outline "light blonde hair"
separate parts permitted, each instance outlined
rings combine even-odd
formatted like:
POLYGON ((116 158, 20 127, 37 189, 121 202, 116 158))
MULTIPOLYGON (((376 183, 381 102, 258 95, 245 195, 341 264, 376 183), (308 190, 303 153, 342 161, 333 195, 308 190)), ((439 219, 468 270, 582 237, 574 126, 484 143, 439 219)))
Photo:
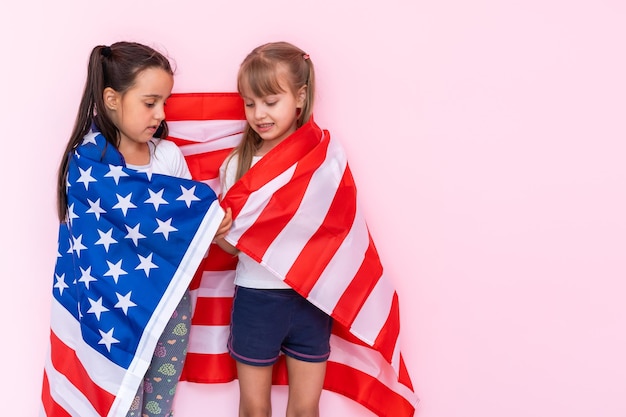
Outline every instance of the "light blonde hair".
MULTIPOLYGON (((249 88, 255 96, 261 97, 285 92, 279 82, 279 75, 286 73, 289 90, 294 94, 306 85, 306 93, 302 109, 298 116, 297 123, 298 128, 309 121, 312 114, 315 94, 315 86, 314 67, 309 55, 299 48, 287 42, 274 42, 258 46, 245 58, 240 67, 237 79, 238 90, 241 95, 243 87, 249 88)), ((239 155, 236 179, 240 178, 250 169, 253 157, 262 143, 262 139, 248 124, 245 129, 243 139, 233 153, 239 155)))

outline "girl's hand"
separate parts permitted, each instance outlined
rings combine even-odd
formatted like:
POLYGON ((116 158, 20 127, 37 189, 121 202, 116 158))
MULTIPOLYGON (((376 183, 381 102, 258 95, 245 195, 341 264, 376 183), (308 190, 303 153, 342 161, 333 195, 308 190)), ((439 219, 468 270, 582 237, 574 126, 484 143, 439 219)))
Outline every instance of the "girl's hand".
POLYGON ((219 226, 217 231, 215 237, 216 240, 224 238, 227 233, 232 225, 232 212, 230 208, 227 208, 223 219, 219 226))

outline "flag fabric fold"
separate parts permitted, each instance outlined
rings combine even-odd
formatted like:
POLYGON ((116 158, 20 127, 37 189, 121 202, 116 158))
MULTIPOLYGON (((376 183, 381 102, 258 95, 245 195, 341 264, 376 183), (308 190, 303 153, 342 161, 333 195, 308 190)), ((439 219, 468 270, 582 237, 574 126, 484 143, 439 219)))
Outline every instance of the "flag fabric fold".
MULTIPOLYGON (((400 351, 400 324, 398 296, 384 271, 358 201, 356 187, 341 145, 311 120, 261 159, 223 197, 221 206, 233 209, 233 225, 227 239, 328 314, 334 318, 331 350, 324 387, 354 400, 383 417, 408 417, 413 415, 418 401, 400 351)), ((236 378, 235 366, 226 349, 232 302, 235 259, 213 247, 192 282, 194 309, 189 353, 183 374, 183 380, 206 383, 231 381, 236 378)), ((171 139, 179 144, 188 161, 193 178, 212 184, 219 194, 218 168, 232 148, 241 140, 244 123, 243 104, 235 93, 174 94, 168 101, 168 117, 171 139)), ((274 384, 287 384, 285 362, 282 356, 274 370, 274 384)))
POLYGON ((68 209, 67 221, 60 224, 52 297, 50 348, 45 362, 40 415, 55 417, 125 416, 152 358, 159 337, 205 256, 223 216, 215 193, 206 183, 128 169, 120 153, 109 144, 93 127, 70 157, 67 181, 68 209))

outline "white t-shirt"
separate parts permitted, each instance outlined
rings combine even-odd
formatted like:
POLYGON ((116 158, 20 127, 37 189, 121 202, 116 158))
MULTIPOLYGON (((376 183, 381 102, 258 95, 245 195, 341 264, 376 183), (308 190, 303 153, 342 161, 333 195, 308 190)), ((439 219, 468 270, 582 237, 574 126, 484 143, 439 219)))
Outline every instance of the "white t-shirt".
MULTIPOLYGON (((291 287, 285 283, 252 258, 244 253, 240 252, 238 256, 239 260, 237 266, 234 284, 239 286, 258 289, 289 289, 291 287)), ((226 159, 220 168, 220 180, 223 195, 230 189, 235 182, 238 160, 238 155, 235 155, 226 159)), ((253 156, 252 166, 261 159, 261 156, 253 156)))
POLYGON ((191 179, 191 174, 182 153, 176 144, 168 140, 155 138, 148 142, 151 157, 150 162, 146 165, 137 165, 127 164, 127 167, 142 172, 148 172, 167 175, 187 179, 191 179))

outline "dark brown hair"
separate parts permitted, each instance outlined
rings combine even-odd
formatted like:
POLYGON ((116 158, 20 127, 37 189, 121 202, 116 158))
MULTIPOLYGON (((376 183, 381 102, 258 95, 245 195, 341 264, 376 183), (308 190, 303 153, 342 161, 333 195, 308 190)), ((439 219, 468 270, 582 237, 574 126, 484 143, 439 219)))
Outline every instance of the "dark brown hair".
MULTIPOLYGON (((92 123, 99 129, 108 143, 117 148, 119 144, 120 137, 119 130, 109 116, 104 104, 103 95, 105 88, 109 87, 119 93, 123 94, 134 85, 138 74, 149 68, 161 68, 173 76, 173 71, 169 60, 162 54, 148 46, 133 42, 118 42, 108 46, 99 45, 93 48, 90 55, 85 86, 72 133, 63 154, 58 171, 57 186, 57 208, 59 220, 64 221, 67 214, 66 180, 70 155, 81 142, 83 138, 90 130, 92 123)), ((163 121, 160 137, 165 138, 168 133, 167 124, 163 121)))

